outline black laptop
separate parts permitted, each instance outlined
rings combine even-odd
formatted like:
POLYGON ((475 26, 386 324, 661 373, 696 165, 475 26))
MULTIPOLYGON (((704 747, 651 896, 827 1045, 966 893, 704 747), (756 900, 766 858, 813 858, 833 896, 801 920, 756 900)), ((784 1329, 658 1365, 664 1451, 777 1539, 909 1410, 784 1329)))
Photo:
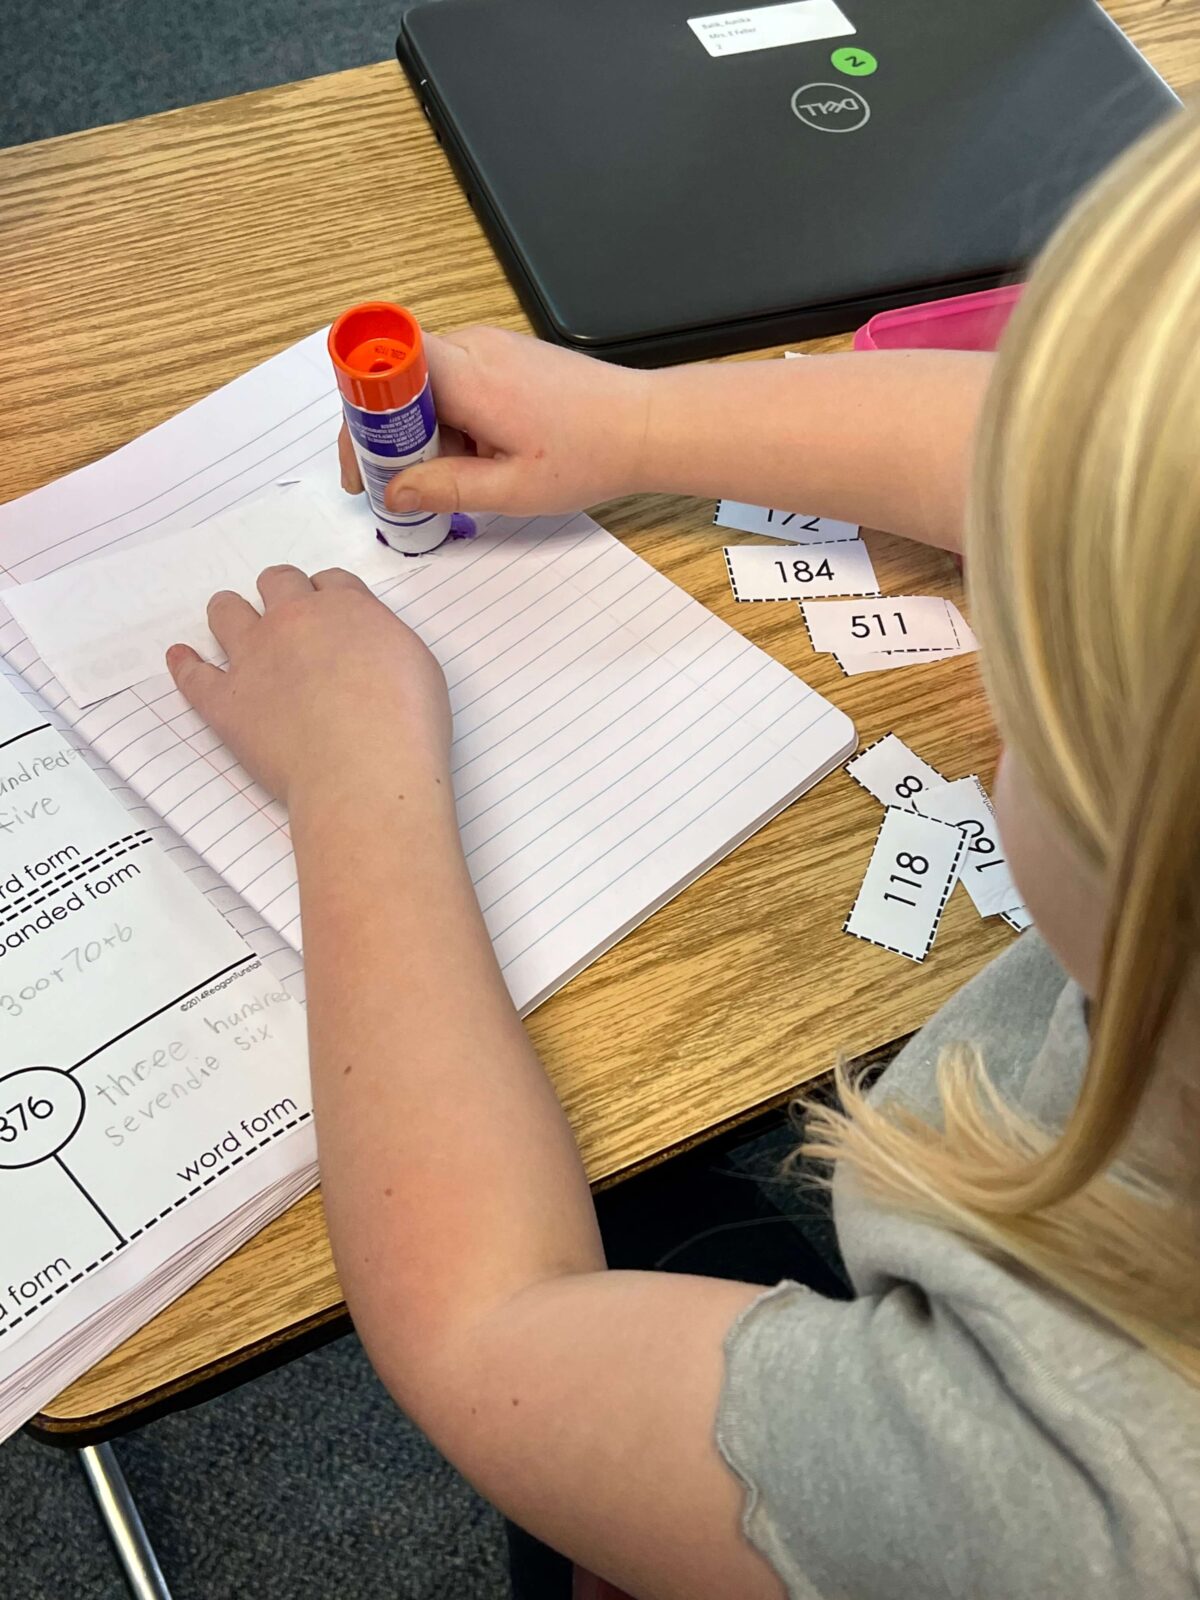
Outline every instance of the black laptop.
POLYGON ((708 13, 703 0, 426 0, 405 14, 397 52, 536 329, 557 342, 626 363, 655 365, 849 329, 889 306, 987 287, 1020 275, 1076 194, 1124 147, 1178 104, 1171 92, 1094 0, 808 0, 708 13))

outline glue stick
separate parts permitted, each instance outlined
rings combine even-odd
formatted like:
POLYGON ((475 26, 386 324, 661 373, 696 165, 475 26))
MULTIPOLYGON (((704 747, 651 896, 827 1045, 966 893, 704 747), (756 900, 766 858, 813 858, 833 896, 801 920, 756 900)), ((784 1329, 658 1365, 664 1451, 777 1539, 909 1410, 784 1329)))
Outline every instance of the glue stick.
POLYGON ((421 332, 415 317, 405 308, 386 302, 367 302, 348 309, 331 326, 328 343, 350 437, 380 537, 395 550, 408 554, 424 554, 446 540, 452 523, 449 515, 419 511, 401 516, 389 510, 384 499, 385 486, 399 470, 439 455, 439 437, 421 332))

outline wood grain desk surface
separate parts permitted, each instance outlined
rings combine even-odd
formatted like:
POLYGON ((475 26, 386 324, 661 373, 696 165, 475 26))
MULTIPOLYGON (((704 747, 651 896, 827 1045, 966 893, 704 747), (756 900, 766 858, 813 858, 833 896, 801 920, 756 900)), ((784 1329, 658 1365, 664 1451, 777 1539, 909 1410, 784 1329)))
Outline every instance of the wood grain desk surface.
MULTIPOLYGON (((486 321, 523 329, 526 320, 396 66, 387 63, 0 152, 0 502, 96 459, 309 332, 358 299, 401 298, 435 331, 486 321)), ((780 1100, 844 1053, 864 1052, 910 1032, 1014 936, 999 922, 981 923, 964 894, 953 896, 935 950, 921 967, 841 934, 881 817, 876 804, 839 770, 537 1010, 528 1024, 572 1122, 593 1182, 627 1173, 780 1100)), ((334 1317, 342 1307, 317 1194, 300 1203, 49 1405, 37 1425, 53 1432, 112 1424, 334 1317)), ((645 498, 599 509, 599 518, 634 549, 848 712, 864 746, 893 729, 948 776, 992 776, 997 748, 974 657, 849 680, 809 647, 796 606, 733 604, 709 502, 645 498)), ((1113 0, 1109 7, 1173 85, 1185 90, 1200 78, 1200 0, 1113 0)), ((884 592, 963 594, 950 558, 880 535, 867 536, 884 592)))

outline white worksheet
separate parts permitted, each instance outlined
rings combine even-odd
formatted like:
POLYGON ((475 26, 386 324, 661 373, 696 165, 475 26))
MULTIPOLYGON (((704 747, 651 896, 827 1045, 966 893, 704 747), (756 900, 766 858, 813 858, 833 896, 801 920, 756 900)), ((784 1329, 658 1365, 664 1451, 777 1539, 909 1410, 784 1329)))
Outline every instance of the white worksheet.
POLYGON ((853 758, 846 766, 847 773, 883 805, 924 810, 920 803, 928 792, 944 787, 947 781, 894 733, 890 733, 853 758))
POLYGON ((953 603, 939 596, 888 596, 871 605, 852 601, 801 601, 801 608, 814 650, 848 656, 885 650, 901 655, 961 650, 971 637, 964 621, 953 603))
POLYGON ((760 545, 725 546, 724 553, 734 599, 741 602, 796 600, 808 596, 877 596, 880 591, 867 548, 860 539, 841 543, 816 544, 805 547, 801 553, 760 545))
POLYGON ((5 591, 8 607, 76 704, 83 708, 162 673, 164 652, 173 643, 188 643, 209 660, 225 660, 205 622, 206 601, 218 590, 230 589, 256 599, 255 580, 264 567, 290 563, 309 573, 333 566, 349 567, 367 583, 384 583, 411 571, 413 561, 366 535, 353 517, 341 524, 329 511, 325 499, 300 485, 286 489, 272 488, 205 521, 202 539, 189 532, 160 537, 145 544, 123 546, 5 591))
POLYGON ((914 803, 921 814, 953 825, 962 831, 968 843, 961 870, 961 879, 980 914, 985 917, 1015 911, 1021 907, 1021 896, 1014 884, 992 807, 977 777, 969 776, 921 793, 914 803))
POLYGON ((919 962, 924 960, 933 944, 944 907, 957 879, 967 840, 957 828, 906 810, 888 807, 859 892, 843 931, 919 962))
POLYGON ((309 1190, 315 1180, 315 1142, 311 1121, 274 1141, 161 1220, 107 1260, 0 1337, 0 1441, 25 1422, 50 1400, 309 1190))
POLYGON ((302 1009, 228 922, 134 821, 76 750, 31 702, 0 677, 0 1215, 22 1221, 0 1231, 0 1371, 4 1338, 227 1172, 308 1120, 311 1110, 302 1009))

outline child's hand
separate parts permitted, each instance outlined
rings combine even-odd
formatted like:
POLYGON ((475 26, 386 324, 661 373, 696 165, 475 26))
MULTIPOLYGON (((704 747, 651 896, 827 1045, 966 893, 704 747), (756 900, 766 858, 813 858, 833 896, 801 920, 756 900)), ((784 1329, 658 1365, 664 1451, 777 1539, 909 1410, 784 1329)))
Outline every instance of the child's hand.
MULTIPOLYGON (((515 333, 482 327, 443 337, 425 337, 444 454, 439 459, 403 470, 388 487, 387 503, 397 513, 470 509, 518 514, 572 511, 633 490, 637 461, 646 428, 649 374, 613 366, 515 333)), ((351 493, 361 492, 362 482, 344 426, 338 443, 344 487, 351 493)))
MULTIPOLYGON (((451 716, 442 670, 424 644, 353 575, 338 568, 309 577, 293 566, 276 566, 263 571, 258 580, 262 615, 243 597, 224 590, 213 597, 208 606, 208 624, 230 660, 225 670, 204 662, 190 646, 172 645, 166 663, 179 689, 254 778, 286 804, 303 788, 357 784, 367 767, 373 780, 386 761, 443 781, 448 767, 451 716)), ((396 776, 390 766, 384 782, 396 776)))

